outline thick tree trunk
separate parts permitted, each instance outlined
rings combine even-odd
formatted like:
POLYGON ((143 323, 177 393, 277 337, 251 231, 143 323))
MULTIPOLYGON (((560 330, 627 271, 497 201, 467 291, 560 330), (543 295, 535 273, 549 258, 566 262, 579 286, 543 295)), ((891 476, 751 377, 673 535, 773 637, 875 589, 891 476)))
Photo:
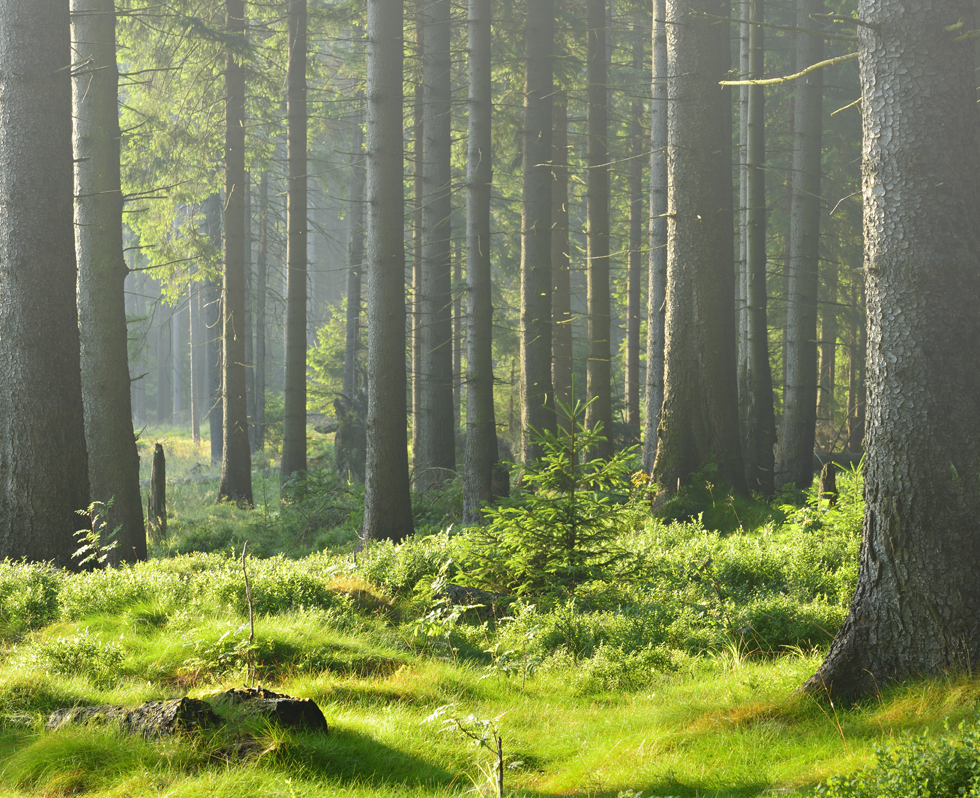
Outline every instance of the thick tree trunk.
MULTIPOLYGON (((766 203, 765 192, 764 87, 748 86, 748 101, 746 111, 745 226, 742 231, 745 243, 744 294, 744 319, 745 362, 742 377, 740 430, 746 482, 750 490, 769 496, 774 492, 774 464, 775 424, 771 369, 769 360, 766 277, 766 203)), ((750 25, 748 67, 750 80, 763 78, 764 56, 763 0, 751 0, 749 4, 750 19, 757 24, 750 25)))
POLYGON ((658 428, 664 398, 665 308, 667 277, 667 201, 668 197, 667 140, 667 50, 665 25, 666 11, 666 0, 655 0, 652 36, 652 71, 650 209, 646 364, 643 459, 644 468, 652 473, 658 446, 658 428))
POLYGON ((128 271, 123 254, 122 223, 123 204, 120 181, 120 145, 118 119, 118 75, 115 40, 115 10, 112 0, 72 0, 72 33, 80 60, 91 59, 84 69, 74 75, 75 215, 76 254, 78 262, 78 308, 81 343, 82 386, 91 496, 104 503, 114 498, 106 519, 108 532, 120 527, 110 561, 114 563, 146 559, 146 540, 139 481, 139 462, 133 426, 128 357, 128 342, 124 286, 128 271))
POLYGON ((166 473, 165 452, 161 443, 155 443, 151 464, 150 482, 147 495, 147 522, 151 537, 156 543, 165 540, 167 536, 166 473))
POLYGON ((920 7, 889 0, 860 0, 858 17, 876 28, 858 28, 862 91, 865 260, 868 324, 868 396, 864 534, 857 590, 848 616, 820 670, 806 683, 808 689, 846 698, 876 692, 888 681, 951 671, 971 672, 980 658, 980 590, 975 564, 980 555, 976 531, 980 508, 980 420, 975 403, 980 392, 980 261, 975 238, 980 205, 974 44, 949 31, 975 29, 973 4, 962 0, 942 0, 920 7))
POLYGON ((0 220, 0 418, 0 558, 48 561, 70 567, 79 510, 89 505, 89 484, 82 403, 73 226, 71 64, 69 4, 63 0, 0 0, 0 220))
POLYGON ((540 458, 542 450, 531 437, 532 429, 543 431, 556 429, 552 385, 551 230, 552 172, 550 162, 552 155, 552 94, 553 90, 552 57, 554 34, 554 0, 527 0, 525 36, 525 71, 522 188, 521 315, 520 330, 521 461, 526 462, 540 458))
POLYGON ((308 269, 307 246, 307 123, 306 69, 307 49, 307 0, 288 0, 289 54, 287 77, 287 158, 288 180, 287 207, 287 282, 283 449, 280 471, 284 478, 307 469, 307 291, 308 269))
POLYGON ((450 59, 451 31, 450 0, 432 0, 423 6, 422 23, 425 29, 425 49, 423 57, 423 180, 421 356, 421 409, 419 443, 420 451, 414 476, 416 489, 422 491, 441 484, 455 472, 455 447, 453 417, 451 216, 451 106, 450 59))
MULTIPOLYGON (((793 193, 790 240, 784 400, 777 455, 776 486, 792 483, 803 489, 812 483, 812 456, 815 438, 817 386, 817 353, 816 338, 820 210, 822 104, 823 82, 822 70, 817 70, 797 82, 794 123, 793 193)), ((800 34, 797 38, 797 70, 822 60, 824 42, 820 37, 800 34)), ((823 9, 823 0, 799 0, 797 26, 804 29, 813 28, 815 24, 808 16, 823 9)))
POLYGON ((400 540, 414 532, 408 473, 406 415, 404 255, 403 148, 402 139, 403 3, 399 0, 368 0, 367 143, 367 188, 368 220, 367 255, 368 291, 368 406, 364 517, 361 538, 400 540))
MULTIPOLYGON (((567 95, 564 91, 557 91, 553 99, 552 158, 552 230, 551 253, 552 275, 552 376, 555 399, 567 404, 572 400, 573 348, 571 301, 571 279, 569 249, 569 185, 567 95)), ((562 424, 562 417, 559 413, 558 424, 562 424)))
MULTIPOLYGON (((247 190, 245 164, 245 73, 244 66, 232 46, 226 48, 225 81, 225 182, 221 325, 223 378, 222 451, 221 477, 217 497, 218 501, 231 501, 244 506, 252 506, 251 461, 248 434, 244 329, 245 297, 245 194, 247 190)), ((243 41, 245 33, 244 0, 225 0, 227 35, 243 41)))
POLYGON ((730 9, 726 0, 667 0, 669 168, 668 225, 668 281, 666 303, 665 395, 653 476, 668 490, 710 462, 717 467, 719 478, 739 491, 746 488, 739 445, 736 374, 730 101, 728 90, 717 87, 730 67, 728 29, 699 16, 727 17, 730 9))
POLYGON ((587 0, 587 157, 588 169, 587 192, 587 279, 588 331, 587 396, 591 401, 586 410, 586 424, 589 429, 601 427, 605 439, 597 444, 591 455, 605 457, 612 455, 611 369, 609 263, 609 202, 608 93, 606 33, 606 0, 587 0))
POLYGON ((469 117, 468 121, 466 241, 467 245, 467 320, 468 324, 466 388, 467 403, 463 493, 464 522, 473 523, 481 519, 480 508, 490 500, 493 467, 498 457, 493 393, 491 263, 491 190, 493 177, 491 124, 492 118, 491 69, 491 0, 469 0, 469 117))
MULTIPOLYGON (((645 146, 642 135, 643 101, 635 98, 631 107, 630 136, 629 203, 629 229, 627 283, 626 355, 625 370, 626 423, 635 426, 640 424, 639 405, 640 342, 642 265, 641 261, 643 204, 643 163, 641 155, 645 146)), ((642 67, 643 53, 643 41, 640 21, 634 22, 632 64, 635 73, 639 74, 642 67)))

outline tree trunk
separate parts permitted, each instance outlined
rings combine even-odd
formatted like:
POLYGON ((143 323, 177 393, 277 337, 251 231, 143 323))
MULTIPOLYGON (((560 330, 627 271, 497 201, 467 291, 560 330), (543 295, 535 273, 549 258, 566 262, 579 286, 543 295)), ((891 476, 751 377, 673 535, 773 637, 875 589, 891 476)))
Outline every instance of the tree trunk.
POLYGON ((480 508, 490 500, 493 467, 498 457, 493 396, 491 246, 492 129, 491 56, 491 0, 469 0, 469 116, 468 120, 466 241, 467 245, 467 369, 466 378, 467 404, 463 494, 464 522, 473 523, 481 519, 480 508))
POLYGON ((819 343, 819 384, 817 398, 817 417, 818 433, 816 437, 821 451, 833 446, 837 438, 835 426, 834 404, 838 326, 837 312, 838 308, 838 264, 832 260, 825 263, 826 271, 825 298, 820 307, 821 327, 819 343))
POLYGON ((418 469, 414 475, 416 490, 422 491, 441 484, 455 472, 455 443, 453 431, 452 309, 451 218, 451 169, 450 0, 432 0, 423 6, 422 23, 425 28, 425 49, 423 57, 423 157, 424 161, 423 182, 422 266, 421 405, 418 469))
MULTIPOLYGON (((222 349, 220 336, 222 315, 221 310, 221 294, 220 287, 214 279, 208 278, 205 282, 202 294, 207 342, 206 353, 208 400, 206 404, 210 438, 210 456, 212 466, 221 463, 223 447, 222 349)), ((222 206, 220 196, 214 193, 205 200, 205 218, 211 243, 216 248, 220 246, 222 237, 221 210, 222 206)))
POLYGON ((165 452, 161 443, 155 443, 151 464, 150 484, 147 495, 147 521, 151 537, 156 543, 165 540, 167 536, 166 477, 166 471, 165 452))
POLYGON ((361 539, 402 540, 414 531, 408 477, 406 413, 404 256, 403 147, 402 141, 403 3, 399 0, 368 0, 367 144, 367 205, 369 210, 367 248, 368 296, 368 403, 364 517, 361 539))
POLYGON ((665 308, 667 277, 667 212, 668 208, 667 165, 667 50, 665 25, 666 11, 666 0, 655 0, 652 36, 652 73, 649 258, 647 317, 647 331, 643 463, 646 472, 652 472, 658 446, 658 428, 664 398, 665 308))
MULTIPOLYGON (((411 375, 412 403, 411 407, 412 427, 411 447, 413 480, 422 470, 422 448, 420 439, 422 428, 422 360, 423 342, 422 323, 423 221, 424 191, 424 161, 423 156, 424 118, 423 83, 420 77, 414 87, 413 122, 414 133, 413 148, 413 224, 411 329, 412 358, 411 375)), ((421 9, 425 0, 416 0, 415 32, 416 36, 416 58, 421 64, 425 50, 424 28, 421 9)))
POLYGON ((601 427, 605 440, 598 442, 591 456, 611 457, 613 449, 612 431, 609 260, 609 202, 610 198, 609 181, 607 56, 606 39, 606 0, 587 0, 587 161, 588 165, 587 196, 587 284, 588 326, 587 395, 591 401, 586 410, 586 424, 589 429, 601 427))
POLYGON ((2 118, 0 141, 0 337, 0 558, 49 561, 70 568, 79 511, 89 505, 89 482, 82 401, 73 222, 73 175, 69 4, 60 0, 0 0, 0 103, 2 118))
POLYGON ((551 269, 552 134, 552 94, 553 90, 552 57, 554 34, 554 0, 527 0, 525 36, 525 74, 522 185, 521 317, 520 330, 521 461, 527 462, 541 458, 541 447, 531 438, 532 430, 547 431, 556 429, 552 386, 551 269))
POLYGON ((288 0, 289 54, 287 77, 287 158, 288 180, 287 209, 287 281, 283 449, 280 471, 283 478, 307 470, 307 285, 308 275, 307 240, 307 107, 306 84, 307 34, 307 0, 288 0))
MULTIPOLYGON (((644 147, 642 132, 643 102, 639 98, 634 100, 631 107, 629 189, 629 233, 627 279, 627 330, 625 374, 626 423, 637 427, 640 423, 639 406, 640 317, 642 273, 641 253, 642 241, 643 195, 643 162, 641 157, 644 147)), ((635 73, 639 75, 642 65, 644 48, 640 20, 634 21, 632 64, 635 73)))
POLYGON ((253 235, 252 218, 252 191, 251 172, 245 172, 244 211, 244 308, 243 327, 245 358, 247 434, 250 452, 253 451, 255 406, 254 329, 253 315, 254 301, 252 266, 253 235))
POLYGON ((255 411, 254 424, 255 428, 253 450, 263 451, 265 443, 265 401, 267 366, 266 319, 268 279, 269 221, 269 199, 268 170, 263 170, 260 180, 259 195, 260 208, 259 231, 256 271, 256 304, 255 327, 256 333, 255 356, 255 411))
MULTIPOLYGON (((746 482, 749 489, 771 497, 774 491, 774 462, 775 424, 771 369, 769 360, 766 277, 766 199, 765 194, 764 87, 749 85, 746 111, 745 226, 742 232, 745 241, 744 296, 745 300, 744 319, 745 362, 742 377, 740 430, 746 482)), ((764 69, 764 35, 763 18, 764 0, 749 0, 749 18, 755 23, 749 26, 748 79, 762 79, 764 69)))
MULTIPOLYGON (((569 182, 567 96, 564 91, 556 91, 553 101, 552 150, 552 229, 551 252, 552 276, 552 376, 555 398, 567 404, 572 401, 573 349, 569 244, 569 182)), ((559 414, 557 424, 562 425, 563 417, 559 414)))
POLYGON ((363 91, 358 91, 356 99, 358 107, 354 117, 350 185, 351 209, 349 259, 347 277, 344 375, 342 391, 349 401, 353 401, 358 389, 358 358, 360 346, 360 324, 362 284, 362 268, 364 256, 364 197, 366 170, 364 165, 363 120, 363 91))
POLYGON ((858 583, 850 612, 822 666, 805 687, 847 698, 872 693, 889 681, 953 671, 972 672, 980 656, 980 582, 976 579, 977 519, 980 515, 980 419, 975 404, 980 391, 980 313, 980 263, 976 243, 976 223, 980 210, 974 42, 957 40, 957 31, 975 29, 973 5, 962 0, 942 0, 920 7, 889 0, 860 0, 858 18, 876 28, 857 28, 862 90, 865 269, 868 320, 867 413, 864 534, 858 583))
MULTIPOLYGON (((797 81, 794 121, 793 193, 790 240, 784 400, 776 469, 776 487, 791 483, 804 490, 812 483, 812 459, 815 437, 817 386, 817 354, 816 337, 820 211, 822 104, 823 79, 822 70, 817 70, 797 81)), ((797 68, 801 70, 823 58, 823 40, 818 36, 797 35, 797 68)), ((798 0, 798 28, 810 29, 815 26, 808 16, 823 9, 823 0, 798 0)))
POLYGON ((157 323, 156 353, 157 357, 157 425, 172 424, 173 418, 171 379, 172 375, 171 362, 172 356, 171 311, 163 302, 163 286, 159 285, 159 297, 154 308, 154 319, 157 323))
POLYGON ((739 445, 736 370, 730 109, 729 91, 717 87, 730 67, 728 28, 699 16, 728 17, 729 5, 723 0, 667 0, 668 95, 668 275, 665 328, 665 393, 654 472, 655 479, 668 490, 710 462, 716 466, 719 478, 737 490, 746 489, 739 445))
POLYGON ((463 342, 466 337, 466 318, 463 313, 462 298, 461 294, 463 254, 460 239, 456 238, 454 242, 454 248, 452 288, 452 326, 453 330, 452 355, 452 395, 454 443, 460 430, 461 413, 462 363, 463 342))
POLYGON ((139 481, 139 462, 133 426, 128 357, 128 341, 124 286, 128 271, 123 253, 122 224, 123 204, 120 181, 120 145, 117 108, 118 88, 115 37, 115 11, 112 0, 72 0, 72 35, 81 61, 92 59, 74 76, 75 212, 75 239, 78 268, 77 298, 81 349, 82 386, 91 496, 104 503, 114 499, 106 517, 106 530, 120 528, 109 560, 113 563, 146 559, 146 540, 139 481))
POLYGON ((184 345, 182 338, 183 305, 179 296, 175 300, 170 320, 171 344, 171 359, 172 377, 171 381, 172 397, 172 409, 174 423, 178 424, 182 423, 182 364, 184 345))
POLYGON ((856 316, 855 329, 850 357, 850 369, 847 435, 847 449, 851 452, 863 451, 865 407, 866 407, 865 370, 867 331, 864 315, 864 291, 862 282, 860 289, 855 284, 854 293, 854 309, 856 316))
MULTIPOLYGON (((232 501, 243 506, 252 506, 251 461, 248 437, 244 327, 245 301, 245 193, 247 189, 245 163, 245 67, 230 44, 226 49, 225 82, 225 200, 223 248, 221 337, 223 356, 223 441, 221 477, 216 501, 232 501)), ((245 29, 244 0, 225 0, 227 35, 244 43, 245 29)))
POLYGON ((200 429, 204 399, 204 357, 205 346, 202 331, 203 321, 201 303, 201 283, 193 279, 188 287, 190 314, 190 333, 191 415, 192 437, 194 443, 199 445, 201 441, 200 429))

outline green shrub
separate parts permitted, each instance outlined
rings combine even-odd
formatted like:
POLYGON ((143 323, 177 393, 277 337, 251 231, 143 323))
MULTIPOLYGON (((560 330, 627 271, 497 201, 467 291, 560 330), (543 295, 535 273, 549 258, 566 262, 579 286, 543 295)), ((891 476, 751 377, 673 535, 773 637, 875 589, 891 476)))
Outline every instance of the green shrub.
POLYGON ((18 636, 28 631, 42 627, 57 618, 59 595, 64 580, 63 573, 46 564, 28 564, 4 560, 0 565, 0 637, 18 636))
POLYGON ((101 641, 86 630, 74 635, 59 637, 37 644, 33 650, 40 664, 55 673, 68 676, 84 676, 98 686, 110 686, 116 681, 118 668, 123 659, 123 654, 119 645, 111 641, 101 641))
POLYGON ((356 572, 370 582, 386 589, 393 595, 405 598, 410 597, 420 583, 426 586, 441 574, 451 581, 456 575, 457 544, 449 529, 442 532, 426 536, 414 536, 397 545, 387 541, 368 542, 357 557, 356 572))

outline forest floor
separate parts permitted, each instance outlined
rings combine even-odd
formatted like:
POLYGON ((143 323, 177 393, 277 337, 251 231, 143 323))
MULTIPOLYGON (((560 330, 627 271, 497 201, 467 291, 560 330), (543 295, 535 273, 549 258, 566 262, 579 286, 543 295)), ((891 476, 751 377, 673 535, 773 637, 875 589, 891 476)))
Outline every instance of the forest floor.
MULTIPOLYGON (((845 475, 838 510, 798 495, 773 506, 735 499, 704 480, 701 491, 670 521, 640 518, 617 539, 631 560, 563 596, 522 596, 495 608, 452 605, 444 599, 447 579, 465 581, 467 559, 479 544, 471 533, 452 528, 459 486, 418 503, 419 534, 401 546, 379 545, 355 556, 359 493, 325 469, 283 489, 263 472, 275 454, 256 458, 256 510, 213 505, 217 474, 187 435, 156 431, 143 442, 167 439, 171 531, 166 541, 153 542, 147 564, 71 575, 43 566, 0 563, 0 794, 15 796, 421 796, 492 795, 500 737, 505 795, 631 798, 808 794, 830 777, 867 768, 886 739, 974 723, 980 686, 966 675, 893 687, 856 706, 842 707, 797 689, 817 667, 853 589, 860 524, 859 479, 845 475), (104 727, 43 731, 48 714, 63 706, 136 703, 186 695, 203 698, 246 681, 250 664, 261 686, 316 701, 330 725, 328 734, 284 729, 264 721, 231 717, 226 727, 147 741, 104 727), (256 635, 251 645, 241 557, 246 539, 256 635), (180 481, 192 473, 209 479, 180 481)), ((313 451, 329 461, 329 440, 314 438, 313 451)))

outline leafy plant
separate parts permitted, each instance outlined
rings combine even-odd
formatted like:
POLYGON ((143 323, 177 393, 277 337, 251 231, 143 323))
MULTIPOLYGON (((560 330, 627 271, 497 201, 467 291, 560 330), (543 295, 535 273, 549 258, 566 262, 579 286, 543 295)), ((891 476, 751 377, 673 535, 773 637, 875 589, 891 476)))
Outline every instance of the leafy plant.
POLYGON ((75 536, 79 546, 72 556, 81 568, 90 564, 94 567, 105 567, 109 562, 112 552, 118 545, 117 535, 122 527, 118 525, 111 532, 107 532, 108 523, 107 517, 114 504, 114 496, 106 502, 94 501, 85 509, 76 510, 76 514, 89 518, 89 527, 75 531, 75 536))
POLYGON ((558 398, 558 411, 563 420, 558 434, 535 430, 531 433, 545 453, 540 460, 524 464, 521 480, 524 491, 521 504, 489 508, 484 511, 489 523, 482 532, 476 533, 469 570, 471 579, 495 590, 530 594, 571 593, 578 585, 606 574, 609 568, 624 558, 625 553, 614 541, 625 527, 636 524, 636 507, 649 488, 645 474, 630 475, 633 449, 618 452, 608 459, 587 459, 587 453, 603 440, 600 426, 587 430, 581 421, 590 402, 573 401, 567 404, 558 398))

